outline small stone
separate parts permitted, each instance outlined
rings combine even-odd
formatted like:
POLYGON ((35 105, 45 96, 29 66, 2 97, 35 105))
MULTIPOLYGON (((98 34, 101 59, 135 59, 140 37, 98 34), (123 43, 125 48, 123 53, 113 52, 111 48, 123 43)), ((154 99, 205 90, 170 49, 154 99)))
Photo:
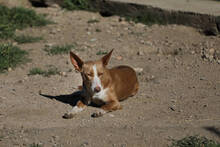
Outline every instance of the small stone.
POLYGON ((54 29, 50 31, 50 34, 56 34, 56 31, 58 31, 54 29))
POLYGON ((94 42, 98 39, 94 38, 93 38, 89 41, 94 42))
POLYGON ((57 28, 57 32, 60 32, 62 30, 59 28, 57 28))
POLYGON ((133 69, 138 73, 142 73, 143 72, 143 68, 140 68, 138 67, 133 69))
POLYGON ((141 23, 137 23, 136 26, 141 28, 144 27, 145 27, 145 25, 141 23))
POLYGON ((172 106, 170 106, 169 109, 173 111, 175 111, 175 108, 172 106))
POLYGON ((191 51, 191 54, 195 54, 195 51, 191 51))
POLYGON ((16 42, 13 42, 12 45, 15 46, 19 43, 16 42))
POLYGON ((109 114, 110 117, 114 117, 114 115, 113 114, 109 114))
POLYGON ((123 59, 122 56, 117 56, 116 59, 118 60, 122 60, 123 59))
POLYGON ((144 55, 143 51, 139 51, 138 50, 137 55, 141 56, 144 55))
POLYGON ((60 72, 60 75, 66 77, 67 76, 66 72, 60 72))
POLYGON ((52 43, 49 43, 45 44, 45 47, 52 47, 54 45, 52 43))
POLYGON ((215 51, 215 49, 211 48, 209 51, 210 54, 213 55, 214 55, 215 51))
POLYGON ((204 104, 203 107, 208 107, 208 105, 206 104, 204 104))
POLYGON ((10 66, 8 69, 8 72, 12 71, 12 68, 10 66))
POLYGON ((140 43, 143 44, 146 42, 144 40, 140 40, 140 43))
POLYGON ((200 80, 205 80, 205 77, 200 77, 200 80))

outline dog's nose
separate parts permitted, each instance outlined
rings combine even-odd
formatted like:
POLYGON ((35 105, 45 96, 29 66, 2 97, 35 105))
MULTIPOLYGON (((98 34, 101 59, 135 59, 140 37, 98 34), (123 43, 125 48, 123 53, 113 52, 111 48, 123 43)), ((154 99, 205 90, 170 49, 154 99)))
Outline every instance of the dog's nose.
POLYGON ((98 86, 97 85, 94 89, 94 91, 98 93, 99 92, 101 91, 101 88, 98 86))

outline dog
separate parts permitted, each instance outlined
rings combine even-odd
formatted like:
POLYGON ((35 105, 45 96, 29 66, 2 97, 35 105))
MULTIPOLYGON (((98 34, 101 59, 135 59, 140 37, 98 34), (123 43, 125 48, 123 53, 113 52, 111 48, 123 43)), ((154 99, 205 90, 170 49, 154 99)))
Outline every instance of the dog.
POLYGON ((135 71, 131 67, 123 65, 114 67, 110 69, 107 68, 108 63, 112 54, 113 50, 111 50, 107 55, 103 56, 100 60, 92 61, 87 61, 85 62, 78 57, 77 55, 70 51, 70 59, 76 71, 80 72, 82 79, 82 85, 81 89, 82 97, 72 109, 72 110, 67 113, 65 113, 63 117, 67 119, 73 118, 76 114, 84 110, 88 105, 92 103, 101 107, 100 111, 93 114, 92 113, 92 117, 97 117, 101 116, 106 113, 117 110, 122 109, 119 101, 124 100, 131 96, 133 96, 137 93, 139 86, 138 80, 135 71))

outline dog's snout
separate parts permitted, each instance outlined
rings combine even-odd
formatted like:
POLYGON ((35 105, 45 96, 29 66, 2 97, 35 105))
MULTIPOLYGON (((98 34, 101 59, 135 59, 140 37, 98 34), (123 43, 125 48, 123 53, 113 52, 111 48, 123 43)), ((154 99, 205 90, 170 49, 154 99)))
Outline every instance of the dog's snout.
POLYGON ((94 89, 94 91, 98 93, 99 92, 101 91, 101 88, 98 86, 97 85, 94 89))

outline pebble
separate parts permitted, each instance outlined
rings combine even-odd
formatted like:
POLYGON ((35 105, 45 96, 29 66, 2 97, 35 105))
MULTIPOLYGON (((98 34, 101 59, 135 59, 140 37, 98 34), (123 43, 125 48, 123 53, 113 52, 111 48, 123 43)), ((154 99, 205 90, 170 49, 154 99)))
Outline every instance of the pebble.
POLYGON ((200 77, 200 80, 206 80, 206 78, 204 77, 200 77))
POLYGON ((209 51, 210 54, 213 55, 214 55, 215 51, 215 49, 211 48, 209 51))
POLYGON ((94 38, 93 38, 89 41, 94 42, 98 39, 94 38))
POLYGON ((138 67, 133 69, 138 73, 142 73, 143 72, 143 68, 138 67))
POLYGON ((52 47, 53 45, 53 43, 49 43, 45 44, 45 47, 52 47))
POLYGON ((8 72, 12 71, 12 68, 10 66, 8 69, 8 72))
POLYGON ((118 60, 122 60, 124 58, 121 56, 117 56, 116 59, 118 60))
POLYGON ((61 77, 62 76, 67 77, 67 76, 66 72, 60 72, 61 77))
POLYGON ((139 51, 138 50, 137 55, 142 56, 144 55, 143 51, 139 51))
POLYGON ((175 108, 172 106, 170 106, 169 109, 173 111, 175 111, 175 108))

